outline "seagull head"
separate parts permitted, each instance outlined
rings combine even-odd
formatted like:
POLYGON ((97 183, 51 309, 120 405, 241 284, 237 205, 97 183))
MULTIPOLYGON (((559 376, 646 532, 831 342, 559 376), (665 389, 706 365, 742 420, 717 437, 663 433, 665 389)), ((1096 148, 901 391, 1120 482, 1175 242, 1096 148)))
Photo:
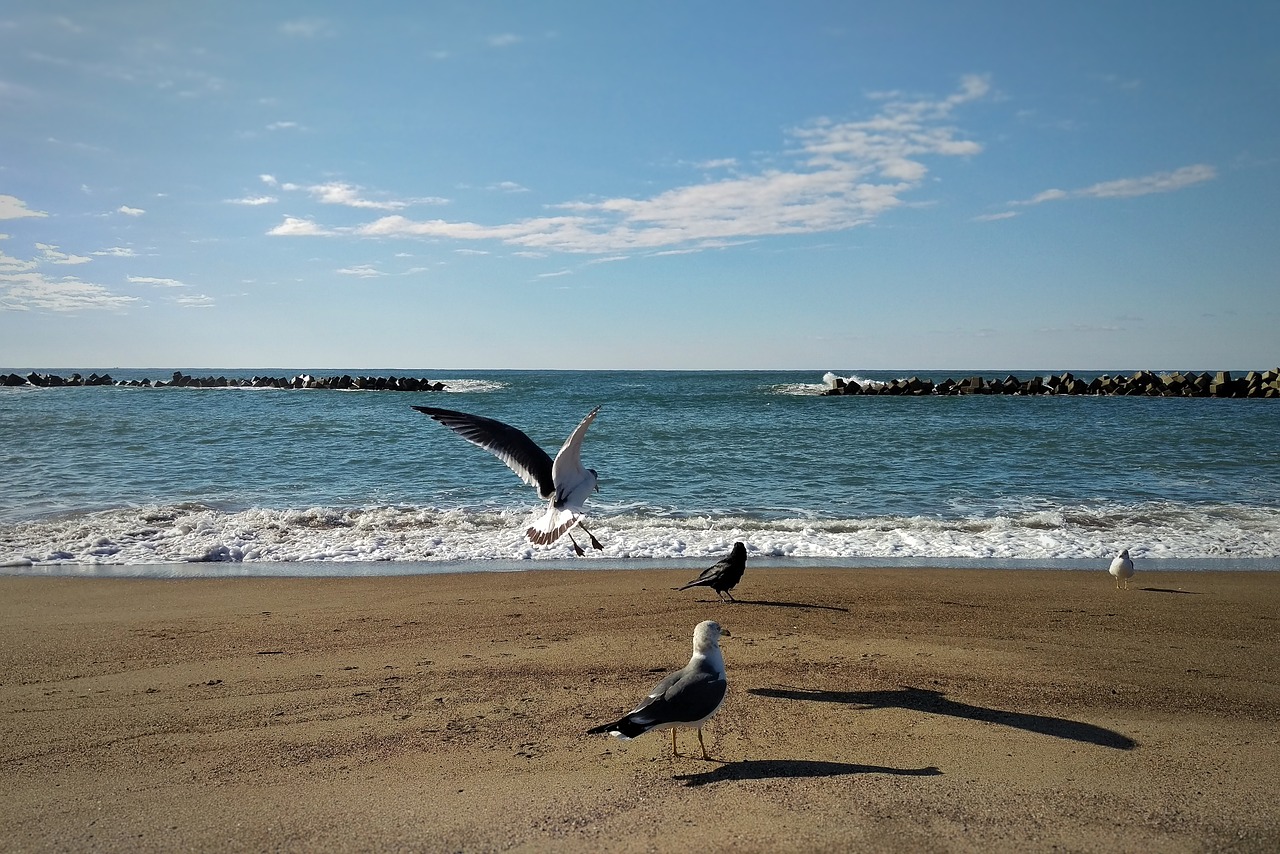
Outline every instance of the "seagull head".
POLYGON ((708 620, 700 623, 696 626, 694 633, 694 646, 695 652, 705 652, 718 646, 719 641, 722 636, 731 637, 731 632, 723 629, 717 622, 708 620))

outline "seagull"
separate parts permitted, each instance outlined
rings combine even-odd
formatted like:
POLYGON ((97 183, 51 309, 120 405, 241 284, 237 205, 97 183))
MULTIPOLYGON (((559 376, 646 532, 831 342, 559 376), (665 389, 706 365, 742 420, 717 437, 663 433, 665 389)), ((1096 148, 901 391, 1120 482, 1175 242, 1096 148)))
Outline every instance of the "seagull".
POLYGON ((721 636, 732 636, 715 621, 703 621, 696 626, 693 637, 693 654, 688 664, 682 669, 669 675, 654 687, 637 707, 616 721, 588 729, 588 734, 606 733, 625 741, 652 730, 670 729, 672 733, 672 752, 678 756, 675 727, 697 728, 703 759, 709 759, 702 736, 702 726, 717 710, 725 697, 727 686, 725 667, 718 643, 721 636))
POLYGON ((1129 554, 1128 549, 1123 549, 1112 561, 1109 568, 1109 572, 1116 580, 1116 587, 1120 589, 1122 580, 1124 589, 1127 589, 1128 581, 1134 574, 1134 566, 1129 554))
POLYGON ((521 430, 490 418, 426 406, 411 407, 429 416, 473 444, 494 454, 525 482, 538 489, 539 495, 549 502, 546 512, 525 531, 529 541, 539 545, 549 545, 568 532, 576 554, 582 556, 584 551, 569 532, 576 524, 589 537, 591 545, 598 550, 604 548, 581 522, 584 503, 591 493, 599 490, 596 470, 582 467, 580 457, 581 447, 586 431, 600 410, 599 406, 590 411, 564 443, 554 460, 521 430))
POLYGON ((746 560, 746 548, 742 542, 735 542, 730 554, 702 572, 696 579, 677 589, 682 590, 697 586, 706 586, 712 588, 723 602, 724 595, 728 595, 731 602, 736 602, 730 591, 740 580, 744 572, 746 560))

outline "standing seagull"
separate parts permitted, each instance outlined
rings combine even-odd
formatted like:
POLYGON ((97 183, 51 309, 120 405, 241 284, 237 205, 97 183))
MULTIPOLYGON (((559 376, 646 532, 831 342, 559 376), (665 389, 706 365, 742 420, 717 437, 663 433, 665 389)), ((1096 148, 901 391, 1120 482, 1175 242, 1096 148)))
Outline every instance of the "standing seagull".
POLYGON ((1122 580, 1124 589, 1127 589, 1128 581, 1134 574, 1135 570, 1128 549, 1123 549, 1112 561, 1109 568, 1109 572, 1116 580, 1116 587, 1120 589, 1122 580))
POLYGON ((726 694, 727 682, 723 659, 718 643, 721 636, 732 636, 715 621, 703 621, 696 626, 693 637, 693 653, 689 662, 683 669, 668 676, 655 686, 638 706, 618 720, 589 729, 588 734, 607 733, 626 741, 652 730, 672 729, 672 754, 677 755, 675 727, 697 728, 703 759, 709 759, 702 736, 702 725, 717 711, 726 694))
POLYGON ((746 557, 746 548, 742 542, 735 542, 730 554, 702 572, 696 579, 677 589, 682 590, 697 586, 706 586, 712 588, 723 602, 723 594, 728 595, 730 601, 737 602, 729 591, 740 581, 745 569, 746 557))
MULTIPOLYGON (((494 454, 525 482, 538 489, 540 497, 550 502, 546 512, 526 530, 526 537, 537 545, 550 545, 577 524, 587 534, 593 547, 598 550, 604 548, 581 522, 584 503, 591 493, 599 490, 596 470, 582 467, 580 453, 585 433, 599 411, 599 406, 589 412, 565 442, 554 460, 521 430, 490 418, 426 406, 411 407, 429 416, 470 442, 494 454)), ((569 533, 577 556, 585 553, 569 533)))

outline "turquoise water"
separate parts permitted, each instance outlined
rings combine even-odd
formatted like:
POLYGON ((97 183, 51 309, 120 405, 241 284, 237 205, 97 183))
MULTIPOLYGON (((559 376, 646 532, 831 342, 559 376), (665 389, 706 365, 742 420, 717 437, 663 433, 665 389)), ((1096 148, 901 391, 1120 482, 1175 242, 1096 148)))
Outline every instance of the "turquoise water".
MULTIPOLYGON (((153 565, 195 561, 238 563, 323 562, 338 573, 343 562, 515 562, 570 557, 568 542, 538 549, 523 541, 523 525, 541 502, 499 461, 409 408, 421 403, 486 415, 522 428, 552 454, 589 408, 603 406, 584 443, 583 462, 599 471, 601 490, 587 505, 592 529, 607 547, 591 560, 696 559, 717 556, 741 538, 758 558, 850 564, 899 561, 1099 561, 1125 546, 1144 561, 1233 561, 1249 568, 1280 568, 1280 401, 1114 397, 822 397, 822 372, 387 372, 444 380, 450 390, 435 393, 101 387, 1 389, 0 562, 20 566, 153 565)), ((293 376, 302 370, 227 371, 188 369, 193 376, 293 376)), ((171 371, 109 371, 115 379, 167 378, 171 371)), ((909 372, 866 372, 862 379, 893 379, 909 372)), ((987 376, 1048 374, 1034 371, 988 371, 987 376)), ((976 372, 925 373, 938 380, 976 372)))

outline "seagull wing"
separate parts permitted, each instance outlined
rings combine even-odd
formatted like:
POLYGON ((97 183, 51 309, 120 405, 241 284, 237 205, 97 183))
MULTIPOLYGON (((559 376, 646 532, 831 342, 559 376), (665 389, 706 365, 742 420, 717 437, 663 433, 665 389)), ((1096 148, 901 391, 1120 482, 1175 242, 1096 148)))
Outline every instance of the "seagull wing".
MULTIPOLYGON (((549 455, 522 431, 497 420, 450 410, 414 405, 412 408, 427 415, 455 432, 469 442, 494 454, 525 482, 538 489, 540 496, 546 500, 555 494, 553 462, 549 455)), ((577 438, 579 446, 586 426, 594 415, 594 410, 566 443, 566 448, 577 438)))
POLYGON ((557 455, 552 467, 552 480, 558 486, 575 484, 581 481, 584 471, 581 461, 581 447, 587 430, 598 414, 600 407, 598 406, 589 412, 566 440, 557 455))
POLYGON ((687 667, 668 676, 654 688, 640 705, 617 721, 590 729, 590 733, 615 732, 625 738, 632 738, 656 728, 668 728, 675 725, 686 725, 703 721, 716 711, 725 697, 727 686, 725 675, 709 667, 691 663, 687 667))

